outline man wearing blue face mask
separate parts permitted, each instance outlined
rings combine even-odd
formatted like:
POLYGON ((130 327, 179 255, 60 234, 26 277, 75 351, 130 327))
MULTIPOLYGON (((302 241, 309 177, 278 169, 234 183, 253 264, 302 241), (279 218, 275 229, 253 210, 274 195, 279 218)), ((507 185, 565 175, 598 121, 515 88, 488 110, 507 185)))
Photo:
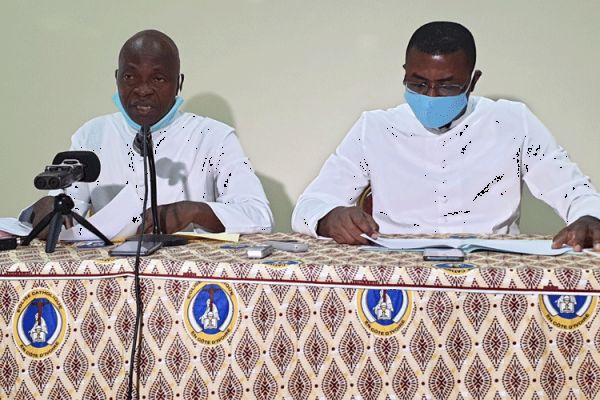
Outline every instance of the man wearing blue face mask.
POLYGON ((392 109, 365 112, 323 167, 319 175, 299 198, 292 219, 292 226, 295 231, 316 236, 330 237, 342 244, 368 244, 361 234, 396 233, 519 233, 520 204, 522 182, 526 183, 533 194, 553 207, 569 225, 554 237, 554 247, 570 244, 578 251, 585 247, 600 247, 600 195, 535 116, 521 103, 470 96, 482 74, 475 69, 476 53, 473 36, 464 26, 451 22, 433 22, 420 27, 412 36, 407 47, 404 79, 406 104, 392 109), (372 212, 368 213, 355 205, 360 195, 369 184, 372 192, 372 212))
MULTIPOLYGON (((113 100, 119 112, 96 118, 86 123, 73 135, 71 149, 93 151, 100 159, 101 171, 97 181, 90 183, 77 183, 66 190, 75 202, 75 211, 85 215, 90 208, 99 216, 103 213, 108 214, 104 221, 109 220, 113 231, 122 236, 135 233, 142 217, 146 218, 146 232, 151 232, 153 228, 149 210, 144 215, 140 215, 144 193, 144 168, 142 156, 135 151, 132 144, 141 126, 150 126, 156 163, 159 222, 164 233, 172 233, 193 226, 216 232, 224 231, 242 233, 270 232, 272 227, 272 215, 262 187, 240 145, 233 128, 212 119, 178 111, 183 101, 178 95, 183 83, 177 46, 167 35, 155 30, 147 30, 138 33, 125 42, 119 54, 118 68, 115 74, 118 91, 113 100), (110 221, 113 210, 128 210, 129 220, 110 221), (123 225, 115 229, 114 223, 123 225)), ((46 197, 34 204, 32 223, 37 223, 52 207, 53 199, 46 197)), ((99 223, 98 228, 102 231, 104 227, 99 223)))

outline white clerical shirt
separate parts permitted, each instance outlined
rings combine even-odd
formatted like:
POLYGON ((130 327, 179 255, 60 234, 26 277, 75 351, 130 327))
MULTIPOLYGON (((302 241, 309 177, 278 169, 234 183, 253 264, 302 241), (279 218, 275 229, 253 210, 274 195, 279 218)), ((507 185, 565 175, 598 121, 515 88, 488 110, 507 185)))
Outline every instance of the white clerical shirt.
POLYGON ((505 100, 493 101, 487 98, 471 96, 467 113, 448 129, 439 132, 429 131, 420 124, 407 103, 392 109, 365 112, 325 163, 317 177, 299 198, 292 217, 292 227, 294 231, 315 236, 318 221, 337 206, 353 206, 369 183, 372 189, 373 215, 382 233, 518 233, 522 184, 526 183, 534 196, 548 204, 569 224, 585 214, 600 218, 600 197, 587 178, 556 143, 549 132, 524 104, 505 100))
MULTIPOLYGON (((224 226, 227 232, 246 233, 267 233, 271 231, 273 217, 263 189, 240 145, 233 128, 212 119, 188 113, 179 113, 165 129, 152 133, 155 155, 158 205, 187 200, 207 203, 224 226)), ((94 212, 98 212, 113 200, 121 202, 123 207, 138 207, 140 212, 144 193, 144 171, 143 158, 133 150, 132 143, 137 132, 128 125, 120 112, 93 119, 85 124, 73 135, 71 150, 91 150, 100 158, 101 172, 96 182, 75 184, 66 191, 74 199, 76 211, 84 215, 90 206, 94 212), (129 185, 126 196, 116 196, 129 185)), ((141 218, 130 221, 123 221, 124 225, 139 225, 141 218)))

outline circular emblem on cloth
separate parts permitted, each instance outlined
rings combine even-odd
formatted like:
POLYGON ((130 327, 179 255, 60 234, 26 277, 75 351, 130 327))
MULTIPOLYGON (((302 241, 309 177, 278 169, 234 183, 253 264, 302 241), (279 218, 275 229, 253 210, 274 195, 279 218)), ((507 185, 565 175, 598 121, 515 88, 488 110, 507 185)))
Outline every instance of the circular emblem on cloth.
POLYGON ((13 329, 14 339, 18 348, 27 356, 34 358, 43 358, 56 351, 63 341, 66 332, 67 322, 65 310, 60 300, 55 294, 48 290, 43 288, 38 288, 27 293, 17 306, 15 314, 13 318, 13 329))
POLYGON ((287 267, 301 264, 301 261, 295 260, 285 260, 281 261, 277 260, 267 260, 262 262, 262 264, 267 265, 270 267, 275 268, 285 268, 287 267))
POLYGON ((560 329, 568 330, 572 330, 577 328, 583 324, 592 316, 597 304, 597 298, 593 296, 563 295, 540 295, 539 299, 541 311, 545 318, 551 325, 560 329))
POLYGON ((199 282, 190 289, 184 303, 184 319, 186 328, 190 335, 201 344, 208 345, 214 345, 219 343, 225 339, 233 330, 236 324, 238 313, 238 304, 233 290, 231 286, 225 283, 215 283, 199 282))
POLYGON ((439 263, 434 265, 435 268, 440 269, 447 273, 451 275, 463 275, 478 267, 474 264, 460 263, 439 263))
POLYGON ((357 295, 357 308, 359 317, 364 326, 371 332, 379 336, 389 336, 395 334, 401 327, 405 325, 409 318, 412 310, 412 297, 409 291, 401 290, 375 289, 359 289, 357 295))

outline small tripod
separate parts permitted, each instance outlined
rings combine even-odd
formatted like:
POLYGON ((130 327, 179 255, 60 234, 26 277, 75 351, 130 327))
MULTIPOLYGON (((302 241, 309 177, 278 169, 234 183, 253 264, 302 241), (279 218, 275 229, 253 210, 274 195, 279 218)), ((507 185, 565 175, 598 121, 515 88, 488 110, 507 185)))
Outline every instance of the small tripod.
POLYGON ((104 241, 105 245, 112 245, 113 243, 107 238, 95 227, 82 216, 72 211, 74 204, 73 200, 66 194, 60 194, 54 197, 54 210, 49 213, 36 225, 28 236, 22 241, 22 245, 27 245, 45 228, 49 225, 49 229, 45 249, 46 253, 50 253, 54 252, 64 220, 64 216, 71 216, 85 228, 92 232, 99 238, 104 241))

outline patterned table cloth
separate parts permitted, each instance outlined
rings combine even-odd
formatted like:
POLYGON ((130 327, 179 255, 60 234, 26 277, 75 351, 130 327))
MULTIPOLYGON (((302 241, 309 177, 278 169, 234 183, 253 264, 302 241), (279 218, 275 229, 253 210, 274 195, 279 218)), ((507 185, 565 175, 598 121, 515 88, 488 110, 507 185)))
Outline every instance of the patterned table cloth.
MULTIPOLYGON (((597 300, 600 289, 600 258, 585 254, 544 257, 482 252, 469 255, 464 263, 425 263, 419 253, 365 252, 353 247, 286 234, 244 236, 238 245, 203 240, 184 247, 163 249, 141 262, 144 321, 139 370, 139 398, 146 399, 316 399, 415 399, 497 399, 571 399, 596 398, 600 390, 600 322, 597 300), (250 261, 241 247, 273 238, 297 238, 310 243, 310 252, 293 254, 277 251, 265 260, 250 261)), ((49 256, 38 241, 31 246, 0 254, 0 398, 23 399, 124 399, 135 314, 133 258, 111 259, 106 248, 83 249, 62 245, 49 256)))

